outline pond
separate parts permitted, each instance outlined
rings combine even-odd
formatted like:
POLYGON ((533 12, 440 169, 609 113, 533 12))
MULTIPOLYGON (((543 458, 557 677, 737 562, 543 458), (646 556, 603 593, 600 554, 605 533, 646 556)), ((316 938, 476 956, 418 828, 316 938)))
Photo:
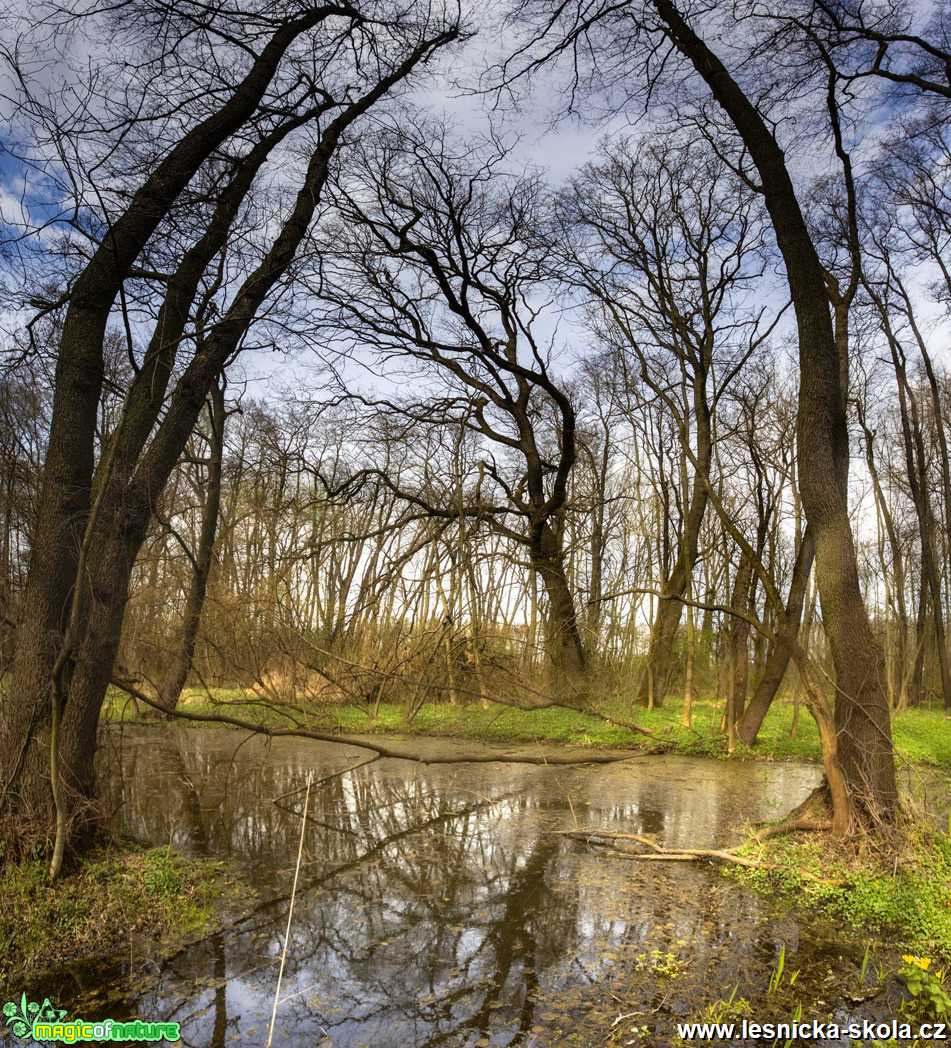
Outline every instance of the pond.
MULTIPOLYGON (((668 846, 724 846, 736 843, 748 822, 778 816, 801 801, 819 779, 816 766, 789 763, 759 764, 645 755, 606 765, 552 766, 509 763, 423 764, 387 758, 366 764, 366 750, 305 740, 248 738, 234 731, 163 727, 107 729, 100 777, 117 829, 151 845, 170 843, 188 853, 235 860, 263 897, 229 928, 186 948, 165 963, 148 962, 149 945, 130 937, 128 962, 140 970, 132 981, 120 967, 60 973, 58 998, 83 1017, 132 1015, 180 1022, 184 1045, 263 1045, 266 1040, 285 932, 307 777, 322 779, 312 790, 274 1044, 336 1046, 532 1046, 674 1043, 675 1024, 719 1000, 749 998, 755 1019, 781 952, 788 971, 798 970, 827 1014, 850 1006, 842 990, 861 962, 865 944, 845 928, 828 928, 783 909, 705 865, 631 861, 561 835, 556 831, 587 827, 649 833, 668 846)), ((875 1002, 864 1002, 857 1012, 873 1016, 875 1002)))

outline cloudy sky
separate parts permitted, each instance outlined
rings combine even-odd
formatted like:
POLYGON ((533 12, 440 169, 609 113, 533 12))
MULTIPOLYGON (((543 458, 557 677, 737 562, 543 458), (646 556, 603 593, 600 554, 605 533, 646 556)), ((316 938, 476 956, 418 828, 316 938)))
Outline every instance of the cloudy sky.
MULTIPOLYGON (((561 116, 567 70, 554 68, 520 90, 517 105, 496 106, 497 98, 479 92, 483 70, 513 47, 512 29, 502 26, 501 13, 505 4, 472 4, 471 15, 478 34, 411 95, 413 103, 444 119, 461 139, 475 142, 491 129, 512 145, 511 166, 541 169, 552 184, 564 181, 595 153, 602 137, 632 130, 643 131, 649 126, 642 114, 620 112, 608 119, 581 119, 561 116)), ((13 137, 20 128, 12 102, 16 94, 10 63, 0 63, 0 216, 6 232, 41 219, 55 207, 55 191, 17 160, 24 144, 13 137)), ((28 62, 36 82, 55 91, 88 65, 95 68, 97 39, 82 34, 74 37, 59 59, 47 52, 42 63, 28 62)), ((266 353, 246 357, 243 366, 258 395, 310 376, 311 370, 266 353)), ((851 129, 859 162, 871 162, 877 137, 889 125, 889 106, 880 104, 868 107, 869 117, 851 129)), ((0 0, 2 42, 11 48, 18 32, 29 23, 36 6, 24 0, 0 0)), ((829 169, 829 158, 817 143, 790 152, 801 185, 806 185, 812 176, 829 169)), ((926 294, 920 294, 921 306, 928 323, 937 323, 938 313, 926 294)), ((583 337, 580 331, 562 318, 560 331, 568 343, 583 337)), ((732 48, 740 42, 721 38, 715 44, 730 62, 732 48)), ((594 98, 583 110, 590 115, 597 107, 594 98)), ((946 354, 945 339, 940 339, 939 354, 946 354)), ((20 319, 7 313, 7 325, 20 319)), ((781 297, 784 292, 778 283, 774 294, 781 297)), ((549 327, 554 331, 554 314, 549 327)))

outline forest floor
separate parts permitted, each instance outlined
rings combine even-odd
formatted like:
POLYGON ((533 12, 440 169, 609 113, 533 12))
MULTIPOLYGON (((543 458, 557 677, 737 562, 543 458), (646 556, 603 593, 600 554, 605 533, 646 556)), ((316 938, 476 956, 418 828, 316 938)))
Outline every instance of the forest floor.
MULTIPOLYGON (((730 756, 722 730, 723 702, 696 700, 690 729, 681 725, 682 703, 671 700, 659 709, 607 709, 602 711, 613 720, 630 722, 652 734, 640 734, 596 715, 562 708, 519 710, 501 706, 426 704, 411 718, 403 705, 384 703, 377 709, 357 705, 299 704, 287 711, 308 729, 367 735, 413 735, 497 743, 547 742, 599 748, 625 748, 734 759, 819 761, 820 757, 818 734, 814 721, 805 709, 801 709, 793 738, 794 707, 789 702, 775 702, 752 749, 739 742, 730 756)), ((915 708, 893 716, 893 735, 898 756, 914 764, 930 765, 951 770, 951 715, 940 709, 915 708)), ((271 703, 247 691, 235 689, 187 689, 182 696, 182 708, 192 713, 208 714, 223 713, 266 726, 290 726, 288 718, 278 712, 271 703)), ((108 720, 136 720, 140 716, 131 700, 121 692, 113 692, 103 713, 108 720)))
MULTIPOLYGON (((951 957, 951 837, 930 826, 925 819, 913 817, 881 838, 855 834, 844 840, 827 833, 798 833, 762 840, 751 834, 739 853, 758 866, 729 866, 723 871, 768 895, 781 896, 857 932, 868 933, 920 957, 931 957, 946 969, 951 957)), ((951 996, 946 1001, 951 1016, 951 996)))
POLYGON ((173 953, 194 938, 210 933, 254 892, 226 862, 184 856, 170 847, 147 848, 113 838, 73 865, 54 886, 48 883, 46 864, 38 861, 0 867, 0 896, 5 904, 0 909, 0 985, 8 996, 23 989, 18 981, 36 982, 44 970, 85 969, 123 956, 133 968, 173 953))

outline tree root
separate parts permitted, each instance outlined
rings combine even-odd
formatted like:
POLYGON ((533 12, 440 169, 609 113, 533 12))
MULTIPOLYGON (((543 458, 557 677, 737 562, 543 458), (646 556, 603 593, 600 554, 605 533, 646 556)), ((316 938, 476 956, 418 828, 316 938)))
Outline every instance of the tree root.
POLYGON ((820 822, 829 817, 832 805, 830 792, 827 780, 823 777, 822 781, 810 791, 804 800, 786 815, 784 822, 790 822, 813 819, 820 822))
POLYGON ((817 820, 801 817, 799 818, 788 818, 780 824, 765 827, 755 832, 753 836, 756 841, 761 841, 778 836, 798 832, 824 832, 833 830, 832 820, 817 820))

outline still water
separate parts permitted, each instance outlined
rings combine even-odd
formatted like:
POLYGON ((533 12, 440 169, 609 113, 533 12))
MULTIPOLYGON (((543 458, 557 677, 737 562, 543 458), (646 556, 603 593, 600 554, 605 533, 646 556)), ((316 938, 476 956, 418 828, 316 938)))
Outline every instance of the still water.
POLYGON ((312 792, 274 1044, 297 1046, 532 1046, 673 1043, 674 1024, 722 998, 761 998, 781 950, 827 1013, 843 1004, 838 995, 860 962, 864 947, 846 928, 827 928, 782 909, 707 867, 684 863, 637 863, 561 836, 554 831, 588 827, 650 834, 670 846, 728 846, 750 821, 778 816, 802 800, 819 778, 816 766, 711 761, 646 755, 610 765, 558 767, 508 763, 427 765, 388 758, 364 765, 366 751, 305 740, 248 740, 242 733, 163 726, 107 730, 100 775, 116 827, 140 841, 236 862, 261 894, 225 931, 189 946, 168 962, 149 961, 149 945, 130 937, 128 959, 138 972, 131 980, 122 968, 61 973, 58 994, 85 1017, 132 1015, 180 1022, 185 1046, 264 1045, 274 996, 308 775, 324 780, 312 792))

